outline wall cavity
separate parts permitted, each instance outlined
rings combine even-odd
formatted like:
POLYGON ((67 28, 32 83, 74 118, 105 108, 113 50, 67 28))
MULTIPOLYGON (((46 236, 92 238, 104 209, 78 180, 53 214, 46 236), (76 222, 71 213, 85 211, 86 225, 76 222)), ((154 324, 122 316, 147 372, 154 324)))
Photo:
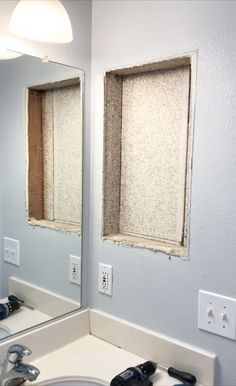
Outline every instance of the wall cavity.
POLYGON ((60 82, 29 88, 28 97, 28 146, 29 162, 28 185, 28 209, 29 221, 38 225, 71 231, 79 233, 81 231, 82 181, 82 120, 81 97, 81 87, 79 78, 75 78, 60 82))
POLYGON ((191 62, 190 57, 183 57, 136 67, 110 71, 105 74, 105 118, 104 141, 104 185, 103 208, 103 238, 180 256, 187 256, 187 247, 188 210, 189 206, 188 197, 189 166, 191 129, 190 125, 191 73, 191 62))

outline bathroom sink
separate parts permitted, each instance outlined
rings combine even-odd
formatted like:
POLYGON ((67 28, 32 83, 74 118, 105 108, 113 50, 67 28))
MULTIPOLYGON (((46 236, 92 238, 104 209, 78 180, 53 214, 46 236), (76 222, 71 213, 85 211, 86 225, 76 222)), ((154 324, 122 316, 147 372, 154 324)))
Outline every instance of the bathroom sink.
POLYGON ((37 386, 106 386, 110 385, 106 382, 99 379, 88 377, 62 377, 58 378, 55 378, 47 380, 37 384, 37 386))
POLYGON ((10 335, 11 333, 10 329, 7 328, 7 327, 0 325, 0 339, 1 339, 10 335))

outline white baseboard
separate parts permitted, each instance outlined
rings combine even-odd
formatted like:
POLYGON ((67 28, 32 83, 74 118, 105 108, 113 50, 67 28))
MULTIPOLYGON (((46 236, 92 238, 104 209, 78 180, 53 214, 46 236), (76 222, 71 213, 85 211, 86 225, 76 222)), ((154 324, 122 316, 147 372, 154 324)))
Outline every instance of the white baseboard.
POLYGON ((52 317, 57 317, 80 308, 80 303, 50 291, 44 289, 33 284, 12 276, 9 278, 8 289, 9 294, 15 295, 24 301, 25 305, 37 310, 52 317))

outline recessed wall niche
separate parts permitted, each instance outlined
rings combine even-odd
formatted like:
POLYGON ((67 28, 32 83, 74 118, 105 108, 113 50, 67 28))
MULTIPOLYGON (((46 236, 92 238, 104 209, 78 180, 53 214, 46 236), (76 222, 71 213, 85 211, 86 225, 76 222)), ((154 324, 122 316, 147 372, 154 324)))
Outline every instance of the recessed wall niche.
POLYGON ((28 104, 28 218, 30 224, 81 234, 82 178, 82 123, 81 90, 80 78, 72 78, 56 82, 29 87, 27 95, 28 104))
POLYGON ((191 158, 192 126, 192 96, 193 90, 191 78, 193 55, 138 66, 108 71, 105 75, 104 151, 103 180, 103 226, 102 235, 104 239, 163 252, 169 255, 173 255, 187 257, 188 235, 189 201, 189 189, 191 158))

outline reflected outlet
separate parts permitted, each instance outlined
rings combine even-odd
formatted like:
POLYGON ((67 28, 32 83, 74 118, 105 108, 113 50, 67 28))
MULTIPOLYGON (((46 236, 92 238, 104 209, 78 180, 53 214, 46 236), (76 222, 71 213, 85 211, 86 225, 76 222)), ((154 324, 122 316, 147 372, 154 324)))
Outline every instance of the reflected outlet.
POLYGON ((19 240, 12 239, 12 238, 5 237, 3 238, 4 250, 4 261, 10 263, 14 265, 19 266, 19 240))
POLYGON ((69 281, 72 283, 79 285, 81 285, 81 257, 80 257, 73 255, 69 255, 69 281))

